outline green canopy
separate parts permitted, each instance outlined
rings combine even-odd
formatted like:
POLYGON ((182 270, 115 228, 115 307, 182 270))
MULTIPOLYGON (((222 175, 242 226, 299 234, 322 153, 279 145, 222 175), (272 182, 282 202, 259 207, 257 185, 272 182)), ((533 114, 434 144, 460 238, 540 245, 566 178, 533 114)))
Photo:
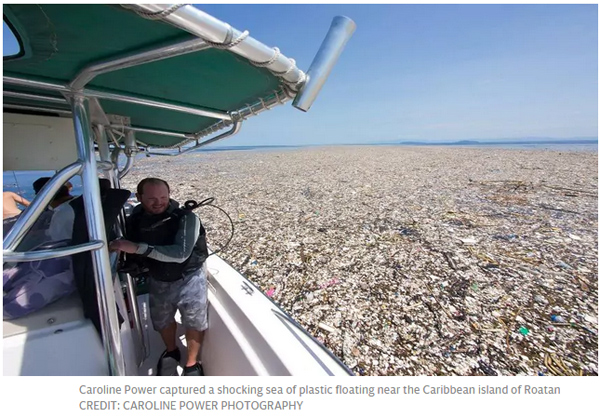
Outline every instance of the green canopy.
MULTIPOLYGON (((74 79, 83 68, 95 63, 180 41, 195 39, 191 34, 158 20, 146 19, 118 5, 80 5, 68 4, 54 5, 4 4, 4 18, 14 30, 22 46, 21 54, 4 59, 4 76, 66 85, 74 79)), ((201 107, 228 113, 265 98, 281 88, 281 80, 266 69, 254 66, 246 59, 226 50, 208 49, 98 75, 85 88, 164 101, 189 107, 201 107)), ((199 132, 217 123, 218 119, 124 102, 100 99, 100 104, 106 113, 129 117, 133 126, 183 133, 199 132)), ((5 93, 4 103, 59 109, 70 109, 67 104, 43 102, 36 99, 11 97, 5 93)), ((137 132, 136 137, 149 145, 162 147, 171 146, 181 142, 181 138, 137 132)), ((5 84, 4 91, 62 97, 59 92, 5 84)))

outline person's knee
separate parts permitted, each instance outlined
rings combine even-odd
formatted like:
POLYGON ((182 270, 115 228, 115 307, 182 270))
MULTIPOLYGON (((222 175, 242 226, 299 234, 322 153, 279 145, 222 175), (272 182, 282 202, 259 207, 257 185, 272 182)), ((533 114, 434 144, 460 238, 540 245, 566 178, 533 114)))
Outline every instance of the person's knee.
POLYGON ((182 323, 186 330, 191 330, 201 332, 208 328, 207 310, 205 305, 201 305, 196 308, 188 310, 184 312, 182 310, 182 323))
POLYGON ((151 314, 151 318, 154 330, 162 334, 171 331, 175 328, 176 330, 177 325, 174 316, 157 316, 151 314))

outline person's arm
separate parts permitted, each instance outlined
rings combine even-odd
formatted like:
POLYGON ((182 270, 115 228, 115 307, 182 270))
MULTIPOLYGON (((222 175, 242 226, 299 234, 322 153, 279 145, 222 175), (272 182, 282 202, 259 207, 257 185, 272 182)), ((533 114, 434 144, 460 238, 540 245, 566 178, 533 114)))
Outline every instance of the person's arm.
POLYGON ((173 245, 155 246, 153 250, 149 251, 149 245, 145 243, 140 243, 136 253, 163 262, 169 262, 182 263, 187 260, 190 256, 200 233, 200 220, 194 213, 188 213, 180 219, 179 229, 175 237, 173 245))
POLYGON ((15 193, 13 195, 14 201, 26 207, 30 205, 30 202, 26 199, 15 193))
POLYGON ((195 214, 190 213, 183 216, 180 220, 179 229, 175 237, 173 245, 151 246, 145 243, 137 243, 122 239, 111 242, 110 246, 110 250, 120 250, 129 253, 139 254, 162 262, 182 263, 189 258, 200 234, 200 220, 195 214))

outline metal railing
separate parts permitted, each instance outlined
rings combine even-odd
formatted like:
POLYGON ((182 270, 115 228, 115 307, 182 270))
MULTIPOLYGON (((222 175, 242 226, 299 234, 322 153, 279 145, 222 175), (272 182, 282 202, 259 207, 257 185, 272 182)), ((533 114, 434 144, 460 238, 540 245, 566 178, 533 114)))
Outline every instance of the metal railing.
MULTIPOLYGON (((107 100, 123 102, 185 113, 200 116, 214 118, 224 120, 231 120, 231 116, 228 113, 202 107, 185 105, 164 100, 153 99, 134 94, 124 94, 108 91, 89 89, 82 89, 81 94, 87 97, 93 97, 107 100)), ((69 94, 71 90, 67 86, 59 84, 42 81, 32 80, 15 77, 3 76, 3 84, 10 85, 30 87, 69 94)), ((66 99, 54 96, 49 96, 11 91, 5 89, 3 93, 4 97, 11 97, 38 101, 49 102, 55 104, 67 104, 66 99)))
POLYGON ((11 229, 4 238, 3 243, 3 255, 5 259, 11 256, 35 222, 50 203, 63 184, 74 176, 80 174, 84 167, 82 162, 78 161, 59 171, 51 180, 46 183, 32 203, 22 212, 11 229))
MULTIPOLYGON (((130 308, 136 341, 138 347, 136 351, 137 367, 141 366, 145 357, 147 356, 147 349, 144 342, 142 325, 136 295, 134 279, 128 274, 124 273, 118 273, 119 282, 124 283, 127 300, 130 308)), ((112 187, 116 189, 120 189, 120 181, 118 168, 117 164, 112 164, 105 127, 102 125, 95 125, 94 129, 101 162, 108 163, 108 168, 104 170, 105 177, 110 181, 112 187)), ((125 210, 121 209, 116 225, 116 231, 117 237, 123 237, 125 233, 125 210)), ((117 273, 117 265, 113 270, 117 273)), ((118 265, 118 258, 114 262, 118 265)))

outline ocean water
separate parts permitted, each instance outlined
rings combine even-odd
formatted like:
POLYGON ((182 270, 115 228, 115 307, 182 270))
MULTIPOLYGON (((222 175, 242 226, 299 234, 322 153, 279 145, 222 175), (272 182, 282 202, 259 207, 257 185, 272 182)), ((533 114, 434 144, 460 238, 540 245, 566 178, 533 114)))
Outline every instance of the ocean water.
MULTIPOLYGON (((32 201, 35 195, 32 184, 40 177, 52 177, 55 173, 55 171, 3 171, 3 191, 12 191, 20 195, 30 201, 32 201)), ((80 176, 75 176, 70 181, 73 185, 72 195, 82 195, 82 184, 80 176)))
POLYGON ((510 144, 470 145, 465 145, 462 147, 487 148, 519 149, 528 150, 544 150, 553 151, 576 152, 587 152, 598 153, 598 142, 594 143, 571 144, 559 143, 552 144, 550 143, 530 144, 518 144, 520 143, 510 144))
POLYGON ((371 143, 344 144, 340 145, 299 145, 293 146, 287 145, 283 146, 216 146, 208 148, 201 148, 192 152, 197 153, 203 153, 229 151, 262 151, 277 150, 277 151, 328 146, 408 146, 412 147, 417 146, 440 146, 480 148, 495 148, 512 149, 535 150, 567 151, 576 152, 598 152, 598 141, 589 140, 573 141, 568 141, 531 141, 497 142, 480 142, 474 141, 452 142, 405 142, 393 143, 389 142, 371 143))

